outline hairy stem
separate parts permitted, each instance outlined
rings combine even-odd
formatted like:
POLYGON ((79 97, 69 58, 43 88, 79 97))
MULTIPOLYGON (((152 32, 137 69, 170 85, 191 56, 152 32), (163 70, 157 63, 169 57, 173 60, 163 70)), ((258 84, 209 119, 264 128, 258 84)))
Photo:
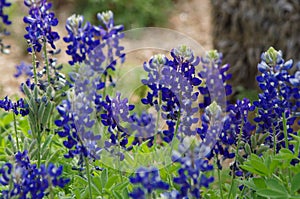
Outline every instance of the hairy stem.
POLYGON ((16 136, 17 150, 20 151, 20 147, 18 138, 18 134, 16 121, 16 117, 14 111, 13 113, 14 126, 15 136, 16 136))
POLYGON ((86 169, 86 173, 88 181, 89 196, 89 199, 92 199, 92 190, 91 181, 91 177, 89 165, 88 159, 87 157, 83 158, 85 159, 86 169))

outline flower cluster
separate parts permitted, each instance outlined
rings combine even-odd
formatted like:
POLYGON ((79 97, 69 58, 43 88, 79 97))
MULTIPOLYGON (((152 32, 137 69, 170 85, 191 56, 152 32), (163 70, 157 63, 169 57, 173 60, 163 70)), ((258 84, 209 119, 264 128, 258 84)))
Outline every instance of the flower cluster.
POLYGON ((2 40, 2 35, 7 35, 10 33, 6 30, 6 26, 11 24, 11 20, 10 22, 8 15, 4 13, 5 6, 6 7, 10 7, 11 5, 11 3, 10 3, 5 0, 0 0, 0 17, 2 21, 2 23, 0 23, 0 49, 1 53, 7 53, 10 51, 6 50, 10 47, 9 45, 5 45, 2 40))
POLYGON ((178 151, 174 151, 172 158, 173 161, 180 164, 180 168, 178 171, 178 176, 173 179, 174 183, 180 185, 180 191, 173 191, 167 194, 172 198, 186 198, 184 197, 191 198, 189 197, 197 198, 201 198, 200 191, 201 187, 205 187, 208 188, 209 184, 213 182, 215 178, 206 176, 205 172, 213 170, 213 166, 209 164, 207 160, 202 157, 201 150, 199 146, 199 141, 192 138, 185 138, 178 148, 178 151))
POLYGON ((63 188, 70 180, 62 177, 62 166, 57 167, 51 163, 48 166, 42 165, 38 168, 36 164, 31 164, 26 150, 23 152, 18 152, 15 156, 15 163, 5 163, 0 169, 0 183, 3 187, 2 195, 4 199, 13 198, 23 198, 25 199, 30 198, 34 198, 41 199, 48 195, 51 187, 59 187, 63 188))
POLYGON ((24 36, 25 38, 31 46, 28 48, 28 52, 32 52, 32 47, 35 51, 40 52, 43 46, 48 42, 54 50, 56 48, 54 42, 60 38, 57 32, 52 31, 52 27, 57 25, 58 21, 53 12, 49 12, 52 6, 53 5, 45 0, 24 0, 24 4, 29 8, 29 16, 24 17, 23 21, 28 24, 26 28, 27 34, 24 36))
POLYGON ((266 143, 272 147, 276 142, 277 150, 286 145, 284 141, 284 123, 287 123, 287 134, 293 133, 292 125, 296 119, 294 115, 299 110, 300 106, 299 99, 300 99, 299 88, 296 83, 297 72, 293 77, 289 72, 293 67, 293 60, 286 61, 283 59, 281 51, 277 51, 271 47, 270 49, 261 55, 262 61, 258 65, 258 69, 262 74, 256 78, 263 93, 259 94, 259 100, 254 102, 254 104, 258 110, 258 116, 254 119, 258 124, 257 133, 270 132, 270 136, 266 139, 266 143))
POLYGON ((103 41, 103 42, 107 48, 107 60, 109 64, 106 66, 106 70, 109 69, 115 70, 116 61, 114 55, 121 59, 121 63, 123 63, 125 59, 125 54, 121 51, 125 48, 121 46, 120 47, 119 41, 124 37, 124 33, 120 32, 125 29, 123 25, 115 25, 114 23, 114 19, 113 12, 109 11, 107 11, 102 13, 98 13, 97 16, 98 20, 104 24, 104 26, 99 26, 99 27, 103 41))
POLYGON ((84 17, 80 15, 76 15, 74 14, 67 19, 66 24, 66 29, 68 32, 68 36, 63 38, 66 43, 70 43, 67 48, 68 48, 66 52, 66 53, 72 57, 72 60, 68 62, 73 66, 76 62, 80 63, 86 60, 87 58, 87 54, 89 53, 100 44, 100 40, 95 38, 96 36, 100 36, 100 33, 98 29, 94 26, 87 22, 84 24, 84 17))
POLYGON ((144 167, 140 168, 136 171, 136 176, 133 176, 129 177, 130 182, 135 185, 140 185, 140 186, 136 188, 130 193, 129 194, 130 197, 135 198, 144 199, 148 198, 152 198, 154 190, 159 189, 165 190, 169 189, 169 185, 161 180, 158 169, 153 167, 147 168, 142 168, 144 167))
POLYGON ((32 69, 32 65, 28 64, 24 63, 26 62, 21 62, 19 66, 18 64, 16 67, 17 71, 14 75, 14 77, 18 78, 19 77, 24 74, 24 75, 28 77, 32 77, 33 75, 32 69))
POLYGON ((9 96, 7 96, 2 100, 0 100, 0 108, 5 110, 6 111, 13 111, 14 113, 14 114, 18 115, 19 113, 23 116, 25 116, 29 114, 29 111, 27 103, 26 105, 23 98, 21 98, 15 102, 14 102, 7 97, 9 96))
POLYGON ((141 112, 143 113, 139 116, 138 115, 134 113, 134 114, 130 116, 131 122, 130 126, 131 134, 134 135, 134 139, 132 143, 132 145, 140 144, 146 141, 147 141, 147 146, 150 147, 153 145, 154 138, 155 134, 155 120, 153 117, 153 115, 145 112, 141 112))
POLYGON ((69 94, 69 98, 63 101, 61 105, 57 106, 57 109, 61 117, 55 121, 56 126, 61 127, 57 132, 60 137, 65 137, 68 139, 64 141, 63 145, 69 149, 69 153, 64 157, 68 158, 72 158, 76 155, 80 155, 81 158, 85 157, 89 157, 94 159, 98 159, 100 158, 99 154, 101 150, 97 142, 101 139, 100 135, 94 135, 93 130, 95 124, 95 120, 92 115, 95 114, 94 102, 94 98, 96 90, 94 87, 96 83, 94 78, 94 74, 88 65, 80 69, 79 73, 74 74, 73 78, 75 78, 76 83, 73 88, 75 93, 72 96, 72 93, 69 94))
POLYGON ((169 142, 173 139, 175 131, 174 125, 177 123, 179 124, 177 131, 187 135, 194 135, 197 133, 191 128, 198 120, 194 115, 197 111, 194 105, 198 98, 198 93, 193 91, 193 87, 198 85, 201 83, 200 79, 195 76, 195 66, 197 66, 199 62, 199 57, 195 58, 191 49, 185 46, 181 46, 172 50, 171 53, 173 60, 169 60, 165 55, 156 55, 152 57, 148 63, 144 63, 144 69, 148 74, 148 79, 142 80, 142 83, 150 88, 152 92, 148 92, 146 98, 142 99, 143 104, 148 104, 155 107, 155 108, 165 121, 168 126, 168 129, 158 133, 162 135, 164 141, 169 142))
POLYGON ((115 70, 115 65, 118 63, 115 59, 115 55, 121 59, 121 63, 124 63, 125 54, 121 52, 124 48, 119 45, 119 40, 125 35, 120 32, 124 29, 122 25, 115 26, 112 11, 102 13, 98 13, 97 16, 100 22, 104 23, 104 27, 100 26, 102 25, 97 26, 93 25, 89 22, 84 23, 84 17, 79 15, 73 15, 67 19, 66 28, 68 32, 68 36, 64 37, 64 41, 69 44, 66 53, 72 57, 72 60, 68 62, 72 65, 86 61, 91 65, 95 67, 95 70, 102 72, 106 77, 108 68, 109 69, 115 70), (107 54, 105 57, 104 52, 106 46, 107 50, 107 54), (102 64, 105 60, 107 65, 106 64, 103 68, 102 64))
MULTIPOLYGON (((4 13, 4 8, 6 7, 10 7, 11 5, 11 3, 6 1, 7 0, 1 0, 0 3, 0 18, 1 18, 3 23, 7 25, 10 25, 11 23, 11 22, 8 17, 9 16, 4 13)), ((2 27, 1 28, 2 30, 2 27)))
POLYGON ((229 68, 229 64, 222 65, 222 54, 217 52, 216 50, 212 50, 207 52, 206 56, 201 58, 202 68, 198 76, 205 80, 205 83, 200 85, 199 88, 200 93, 203 95, 203 101, 199 103, 199 108, 203 109, 209 105, 210 105, 212 101, 216 101, 218 103, 226 105, 222 101, 226 101, 225 97, 231 95, 232 91, 231 85, 227 84, 227 82, 232 76, 232 74, 226 74, 229 68), (210 93, 211 90, 214 93, 210 93))

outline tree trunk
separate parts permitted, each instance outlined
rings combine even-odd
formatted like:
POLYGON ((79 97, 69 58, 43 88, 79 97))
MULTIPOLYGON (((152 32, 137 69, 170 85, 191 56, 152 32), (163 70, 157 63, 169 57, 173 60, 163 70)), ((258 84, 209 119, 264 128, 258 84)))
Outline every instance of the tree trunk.
POLYGON ((296 61, 300 59, 300 0, 211 0, 212 7, 213 33, 213 44, 216 49, 223 52, 224 62, 230 64, 233 75, 232 82, 234 86, 241 85, 247 89, 256 88, 255 77, 257 73, 257 65, 260 60, 260 54, 271 46, 278 50, 282 50, 283 56, 286 60, 292 58, 296 61))

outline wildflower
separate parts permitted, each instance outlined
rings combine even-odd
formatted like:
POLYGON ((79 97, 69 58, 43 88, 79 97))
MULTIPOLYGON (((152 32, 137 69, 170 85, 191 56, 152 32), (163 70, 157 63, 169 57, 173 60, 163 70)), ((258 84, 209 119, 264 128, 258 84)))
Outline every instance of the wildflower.
POLYGON ((23 116, 25 116, 29 114, 29 109, 27 103, 26 105, 23 98, 20 98, 18 101, 14 102, 9 99, 7 95, 3 100, 0 100, 0 108, 4 109, 6 111, 10 111, 12 110, 16 115, 21 114, 23 116))
POLYGON ((95 26, 91 25, 88 21, 84 25, 84 17, 80 15, 76 15, 74 14, 67 19, 66 24, 66 29, 68 32, 68 36, 63 38, 66 43, 70 43, 67 48, 66 53, 72 57, 72 60, 68 63, 72 65, 76 63, 80 63, 87 59, 87 55, 95 48, 99 45, 100 45, 100 40, 95 38, 100 35, 100 33, 95 26))
POLYGON ((101 134, 95 134, 93 130, 96 123, 96 116, 97 110, 96 106, 97 92, 99 82, 99 78, 90 65, 82 65, 77 72, 72 72, 70 76, 72 87, 67 99, 63 100, 61 104, 57 108, 60 115, 59 119, 55 121, 56 126, 58 126, 57 134, 61 137, 66 139, 63 143, 65 147, 69 150, 65 157, 68 158, 72 158, 79 155, 79 160, 78 165, 82 167, 84 158, 90 158, 94 160, 100 159, 100 153, 102 149, 99 142, 101 138, 101 134))
POLYGON ((114 19, 113 12, 109 11, 105 11, 107 12, 98 13, 97 16, 98 20, 103 23, 104 26, 98 26, 99 30, 100 30, 104 45, 107 47, 107 54, 106 58, 109 64, 106 66, 106 70, 108 69, 115 70, 116 60, 117 59, 113 56, 116 56, 121 59, 122 64, 125 60, 125 53, 121 53, 124 49, 124 47, 120 46, 119 41, 124 37, 124 33, 120 32, 124 30, 124 26, 122 25, 115 25, 114 23, 114 19))
POLYGON ((275 146, 274 139, 276 139, 277 150, 286 145, 283 141, 284 140, 283 127, 283 120, 286 120, 287 126, 287 134, 293 133, 292 125, 296 119, 293 115, 299 108, 299 88, 295 82, 295 76, 288 74, 294 65, 292 60, 287 61, 283 60, 281 51, 277 51, 272 47, 261 55, 262 61, 258 65, 258 69, 262 74, 256 77, 261 89, 264 92, 259 94, 259 100, 254 102, 254 104, 258 109, 258 116, 254 119, 258 124, 257 132, 260 133, 270 132, 270 136, 266 139, 266 143, 271 147, 275 146), (295 87, 292 83, 296 85, 295 87))
POLYGON ((152 195, 153 191, 159 189, 165 190, 169 189, 169 185, 161 180, 158 169, 153 167, 148 168, 140 167, 136 172, 136 176, 133 176, 129 177, 130 182, 135 185, 139 185, 139 187, 134 189, 129 195, 130 197, 135 198, 145 199, 152 195))
MULTIPOLYGON (((5 0, 1 0, 0 3, 0 18, 1 18, 3 23, 7 25, 10 25, 11 23, 11 22, 8 17, 8 15, 4 14, 4 8, 6 7, 10 7, 11 5, 11 3, 10 3, 5 0)), ((2 30, 2 27, 1 28, 2 30)))
POLYGON ((43 198, 49 194, 49 187, 59 187, 63 188, 70 180, 62 177, 62 166, 57 167, 51 163, 50 163, 47 168, 44 164, 37 168, 37 165, 31 163, 28 157, 27 151, 22 152, 18 152, 15 156, 15 161, 13 164, 8 162, 3 165, 0 169, 0 184, 7 187, 2 189, 2 194, 3 198, 14 198, 12 197, 21 198, 43 198))
POLYGON ((198 142, 195 138, 190 138, 186 137, 183 141, 178 147, 178 151, 174 151, 172 156, 172 160, 176 163, 180 164, 180 167, 178 171, 178 176, 174 177, 173 181, 180 186, 180 190, 177 192, 169 193, 174 195, 178 198, 182 198, 189 197, 199 198, 201 197, 200 192, 200 187, 204 187, 208 188, 210 183, 214 181, 214 177, 207 177, 205 172, 213 170, 213 166, 208 163, 208 160, 204 159, 201 155, 201 151, 198 142))
POLYGON ((155 121, 152 115, 145 112, 141 112, 143 113, 139 116, 135 113, 134 114, 130 116, 131 121, 130 126, 131 134, 134 135, 134 140, 132 143, 132 145, 141 144, 141 142, 148 141, 147 145, 148 145, 150 148, 153 144, 155 133, 155 121))
POLYGON ((203 101, 199 103, 199 107, 202 109, 206 107, 212 103, 212 101, 216 101, 220 104, 226 100, 226 96, 229 96, 232 92, 231 86, 225 82, 230 79, 233 75, 227 73, 229 66, 228 64, 222 65, 222 54, 217 52, 218 51, 214 50, 207 52, 206 56, 201 58, 202 69, 198 75, 201 78, 206 80, 198 88, 200 92, 203 96, 203 101))
POLYGON ((49 12, 52 6, 53 5, 45 0, 24 0, 24 4, 29 8, 29 16, 24 17, 23 21, 27 24, 26 29, 27 33, 24 37, 29 43, 29 44, 33 46, 28 48, 28 52, 32 52, 32 47, 35 51, 40 52, 45 42, 49 43, 54 50, 56 48, 54 42, 60 38, 57 32, 52 31, 52 27, 56 26, 58 24, 58 20, 55 16, 53 12, 49 12))
MULTIPOLYGON (((106 150, 112 153, 115 153, 114 147, 115 147, 127 150, 128 148, 127 146, 128 142, 129 130, 125 126, 126 123, 129 124, 132 122, 130 115, 130 111, 134 109, 134 106, 128 104, 128 98, 121 99, 120 93, 117 93, 115 98, 111 98, 108 96, 106 96, 105 101, 102 102, 103 112, 101 115, 101 121, 103 125, 108 127, 108 131, 110 135, 109 140, 105 141, 105 146, 106 150)), ((124 154, 120 152, 116 152, 115 156, 116 155, 120 157, 120 161, 124 159, 124 154)))
POLYGON ((14 75, 14 77, 18 78, 19 77, 24 73, 26 76, 31 77, 33 76, 32 67, 32 65, 28 64, 24 63, 26 62, 21 62, 19 66, 18 64, 16 67, 17 71, 14 75))

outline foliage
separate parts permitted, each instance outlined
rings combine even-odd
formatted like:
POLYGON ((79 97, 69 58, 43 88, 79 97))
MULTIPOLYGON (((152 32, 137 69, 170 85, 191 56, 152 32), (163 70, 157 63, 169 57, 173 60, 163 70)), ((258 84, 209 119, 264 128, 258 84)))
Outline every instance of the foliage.
POLYGON ((162 1, 158 0, 149 0, 145 1, 135 0, 126 1, 120 0, 91 0, 87 1, 81 0, 77 0, 75 3, 75 7, 77 12, 82 13, 91 21, 95 22, 95 14, 107 10, 113 10, 116 15, 115 19, 117 24, 124 24, 125 28, 129 29, 150 26, 156 26, 163 25, 167 22, 168 16, 172 8, 173 4, 172 0, 166 0, 162 1), (131 13, 135 13, 134 15, 131 13))
MULTIPOLYGON (((228 73, 229 65, 222 63, 222 54, 215 50, 208 51, 204 56, 199 57, 188 47, 183 45, 172 49, 169 55, 157 54, 144 63, 143 68, 146 75, 141 81, 145 91, 135 97, 141 97, 141 104, 133 104, 121 93, 115 91, 119 76, 117 72, 125 61, 125 55, 119 41, 124 37, 123 26, 115 24, 113 12, 108 11, 97 14, 98 25, 85 21, 83 16, 73 15, 68 18, 66 23, 67 35, 62 39, 69 45, 66 53, 70 58, 69 64, 59 64, 56 55, 61 52, 56 49, 55 42, 61 38, 53 29, 58 22, 51 10, 52 4, 44 0, 39 1, 25 0, 25 4, 29 9, 29 15, 23 19, 27 26, 25 36, 29 46, 28 51, 32 58, 32 65, 21 63, 17 68, 16 78, 23 74, 28 78, 20 87, 25 97, 13 99, 6 97, 0 100, 0 147, 0 198, 169 198, 300 198, 300 153, 300 132, 297 128, 299 124, 300 94, 300 64, 294 65, 292 60, 285 61, 281 52, 271 48, 262 54, 258 69, 261 74, 256 78, 261 91, 252 103, 247 97, 232 103, 226 99, 233 92, 228 80, 235 77, 228 73), (149 107, 154 110, 154 114, 146 111, 149 107)), ((1 9, 11 4, 3 3, 1 9)))

